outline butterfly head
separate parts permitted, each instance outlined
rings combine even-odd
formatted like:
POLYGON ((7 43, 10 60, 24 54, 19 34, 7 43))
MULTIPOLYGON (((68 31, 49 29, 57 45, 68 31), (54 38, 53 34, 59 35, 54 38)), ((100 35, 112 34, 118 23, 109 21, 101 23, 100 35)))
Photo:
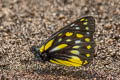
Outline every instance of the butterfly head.
POLYGON ((42 52, 41 54, 40 49, 40 47, 34 46, 33 45, 30 49, 30 51, 34 54, 35 58, 41 62, 43 62, 43 63, 48 60, 47 52, 42 52))

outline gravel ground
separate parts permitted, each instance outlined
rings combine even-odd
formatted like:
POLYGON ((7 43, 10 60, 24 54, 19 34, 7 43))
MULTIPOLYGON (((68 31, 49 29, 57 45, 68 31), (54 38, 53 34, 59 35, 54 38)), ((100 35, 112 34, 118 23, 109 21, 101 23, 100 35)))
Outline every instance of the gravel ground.
POLYGON ((0 0, 0 79, 3 80, 119 80, 120 78, 120 1, 118 0, 0 0), (52 34, 71 22, 83 16, 88 16, 86 15, 90 15, 94 17, 96 21, 96 31, 94 35, 94 38, 96 42, 96 48, 97 50, 93 61, 88 65, 84 67, 76 67, 78 68, 71 67, 67 67, 48 63, 42 64, 44 63, 39 62, 35 59, 33 54, 29 51, 29 48, 33 45, 39 45, 44 41, 52 34))

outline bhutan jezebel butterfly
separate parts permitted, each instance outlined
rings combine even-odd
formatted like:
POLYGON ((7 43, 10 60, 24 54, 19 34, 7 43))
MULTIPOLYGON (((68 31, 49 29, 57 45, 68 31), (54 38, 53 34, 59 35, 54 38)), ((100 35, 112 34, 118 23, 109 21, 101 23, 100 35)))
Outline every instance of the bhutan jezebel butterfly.
POLYGON ((91 16, 87 16, 82 18, 81 18, 66 26, 57 32, 47 39, 44 43, 39 46, 41 47, 33 46, 32 45, 31 51, 39 58, 43 61, 46 62, 46 61, 57 64, 69 66, 73 66, 77 67, 85 65, 89 63, 93 58, 93 57, 95 50, 94 51, 95 46, 95 42, 93 38, 93 34, 95 31, 95 21, 93 17, 91 16))

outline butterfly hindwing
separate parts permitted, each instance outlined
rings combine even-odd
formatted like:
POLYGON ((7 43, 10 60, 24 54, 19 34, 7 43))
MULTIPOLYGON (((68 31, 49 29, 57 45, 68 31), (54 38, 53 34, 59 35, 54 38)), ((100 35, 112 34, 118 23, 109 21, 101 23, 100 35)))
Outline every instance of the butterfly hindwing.
POLYGON ((89 16, 85 17, 84 17, 80 19, 79 19, 63 28, 54 34, 43 43, 40 47, 41 48, 34 48, 39 50, 38 52, 42 59, 45 59, 43 60, 48 61, 56 64, 60 64, 68 66, 81 66, 86 64, 90 62, 88 61, 91 61, 93 57, 95 44, 93 37, 93 33, 95 32, 95 21, 93 17, 89 16))

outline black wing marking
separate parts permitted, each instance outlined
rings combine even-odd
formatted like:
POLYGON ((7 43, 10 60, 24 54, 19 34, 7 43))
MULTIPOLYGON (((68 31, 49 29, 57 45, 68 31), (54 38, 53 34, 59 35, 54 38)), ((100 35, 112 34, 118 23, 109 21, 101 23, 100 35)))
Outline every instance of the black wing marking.
POLYGON ((93 38, 93 34, 95 30, 95 22, 94 18, 89 16, 90 17, 84 17, 84 19, 88 19, 88 25, 87 25, 89 29, 90 30, 86 30, 85 27, 85 26, 87 26, 82 24, 86 21, 81 22, 80 20, 82 19, 80 19, 67 26, 58 32, 56 33, 58 33, 57 36, 60 32, 61 33, 65 34, 67 32, 71 32, 69 31, 73 32, 73 34, 79 33, 84 35, 84 38, 79 39, 74 35, 70 37, 69 38, 72 40, 71 42, 66 42, 66 39, 68 39, 68 37, 66 37, 65 36, 65 35, 60 36, 60 37, 52 35, 55 37, 56 37, 55 43, 53 45, 48 51, 51 59, 59 59, 66 60, 70 57, 68 56, 78 56, 81 60, 85 61, 86 60, 90 61, 93 57, 93 53, 96 51, 94 51, 95 43, 93 38), (53 52, 49 52, 49 50, 50 50, 56 46, 60 44, 63 44, 61 43, 65 43, 69 45, 69 46, 65 48, 58 51, 53 52), (78 49, 73 49, 72 47, 76 45, 75 42, 77 40, 81 40, 81 43, 77 44, 78 45, 82 46, 78 49), (71 50, 78 50, 80 53, 80 55, 71 54, 70 51, 71 50), (84 41, 85 38, 90 38, 91 41, 87 43, 87 42, 84 41), (92 47, 90 50, 86 49, 87 44, 88 45, 91 45, 92 47), (86 53, 90 53, 90 57, 88 58, 86 57, 86 53), (63 41, 59 43, 58 40, 60 38, 64 39, 63 40, 63 41), (74 29, 77 27, 81 27, 80 28, 79 30, 74 29), (89 32, 89 34, 85 34, 88 32, 89 32), (72 24, 72 28, 71 26, 72 24))
MULTIPOLYGON (((59 42, 55 42, 60 38, 57 36, 59 33, 63 33, 64 34, 66 32, 70 32, 70 31, 83 33, 87 34, 84 32, 88 32, 92 35, 89 36, 93 37, 93 33, 95 32, 95 21, 93 17, 91 16, 86 16, 88 17, 84 17, 77 20, 66 26, 57 32, 55 33, 51 36, 43 43, 42 43, 40 47, 44 44, 45 44, 52 39, 56 39, 55 40, 53 45, 58 43, 59 42), (79 21, 82 19, 87 19, 88 21, 87 20, 88 24, 88 25, 90 29, 89 30, 85 30, 85 26, 87 26, 82 24, 87 21, 79 21), (79 27, 81 28, 77 30, 74 28, 79 27), (74 26, 71 26, 72 25, 74 26)), ((61 36, 63 37, 59 36, 64 39, 65 37, 65 35, 61 36)))
MULTIPOLYGON (((42 53, 45 55, 46 55, 46 58, 44 58, 44 60, 48 60, 49 61, 50 59, 54 59, 52 60, 57 59, 67 60, 71 57, 69 56, 73 56, 76 54, 72 54, 71 55, 70 50, 72 50, 72 47, 76 45, 75 43, 76 40, 80 40, 81 42, 82 43, 76 44, 82 46, 78 49, 77 49, 80 53, 80 55, 75 55, 78 56, 81 60, 85 61, 86 60, 90 60, 93 56, 95 43, 93 38, 93 34, 95 31, 95 21, 93 17, 91 16, 86 16, 88 17, 84 17, 75 21, 72 23, 66 26, 57 32, 55 33, 50 37, 42 44, 41 45, 38 49, 37 47, 38 50, 42 45, 46 45, 46 43, 53 39, 54 39, 54 42, 50 48, 45 52, 47 52, 46 54, 42 53), (69 46, 60 50, 54 52, 50 52, 51 49, 59 45, 59 44, 63 44, 61 43, 65 43, 69 45, 69 46), (67 42, 65 41, 69 38, 67 37, 65 35, 66 32, 73 32, 74 35, 70 37, 68 37, 73 41, 69 42, 67 42), (83 36, 85 37, 83 38, 77 39, 75 35, 77 33, 79 33, 85 35, 83 36), (91 54, 90 58, 86 58, 85 53, 86 52, 87 52, 91 54), (85 49, 87 45, 92 45, 92 48, 89 50, 85 49), (88 38, 90 38, 91 41, 87 43, 84 40, 84 38, 88 38), (60 35, 60 33, 64 34, 62 36, 58 36, 59 33, 60 35), (60 42, 57 41, 61 38, 62 38, 62 41, 60 42), (84 27, 88 27, 89 28, 88 30, 84 27), (85 25, 86 23, 87 21, 87 25, 85 25)), ((43 57, 45 56, 42 56, 42 54, 41 55, 41 57, 43 57)))

